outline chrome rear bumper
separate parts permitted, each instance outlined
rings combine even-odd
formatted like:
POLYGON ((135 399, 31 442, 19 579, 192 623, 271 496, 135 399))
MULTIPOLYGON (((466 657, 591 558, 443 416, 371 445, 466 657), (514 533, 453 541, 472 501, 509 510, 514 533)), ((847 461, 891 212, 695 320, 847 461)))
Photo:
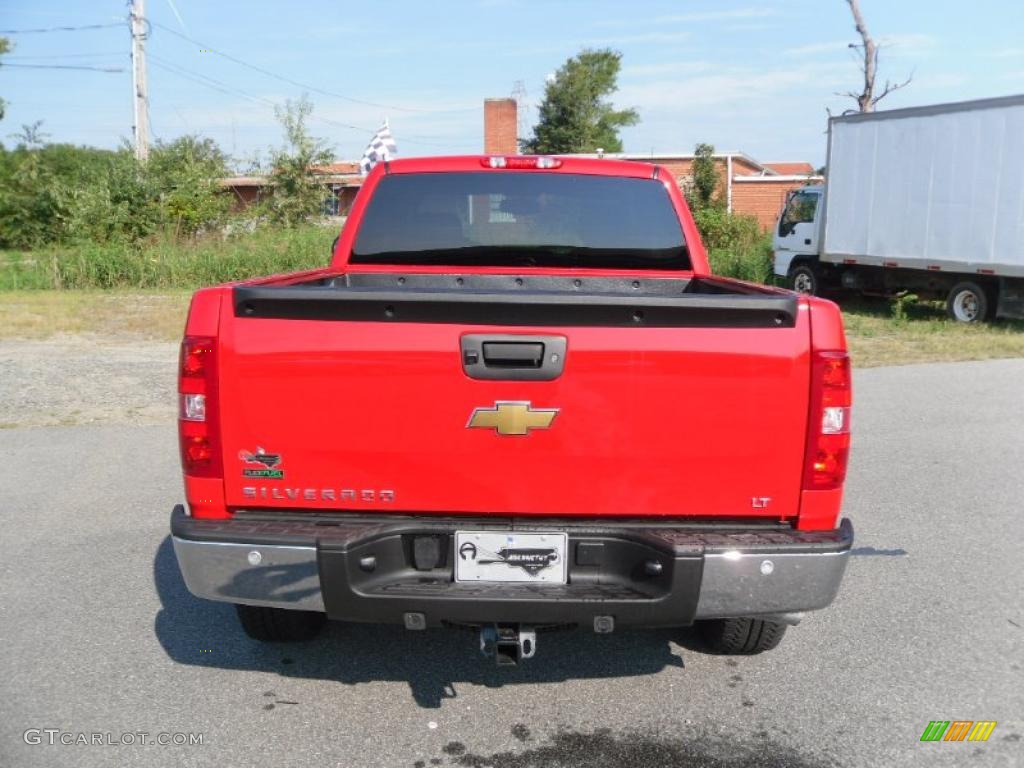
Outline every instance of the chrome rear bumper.
POLYGON ((173 536, 172 541, 182 575, 190 592, 198 597, 241 604, 257 605, 315 611, 324 611, 317 560, 316 548, 311 546, 263 545, 188 540, 173 536))
POLYGON ((671 626, 701 619, 792 614, 824 608, 836 597, 845 570, 854 533, 847 519, 835 531, 746 530, 686 527, 670 528, 663 524, 537 523, 569 532, 571 550, 578 541, 603 542, 614 555, 596 574, 574 560, 569 569, 569 584, 551 592, 531 586, 532 592, 477 589, 472 595, 451 580, 452 553, 436 570, 418 571, 403 559, 409 549, 407 537, 419 535, 446 536, 466 523, 418 518, 390 518, 368 524, 367 519, 324 518, 331 523, 275 519, 193 520, 177 507, 172 517, 173 544, 187 588, 198 597, 235 603, 327 612, 332 618, 400 623, 406 612, 424 613, 429 623, 467 620, 478 613, 494 620, 518 620, 513 614, 528 612, 583 622, 596 615, 613 615, 619 625, 671 626), (665 572, 655 577, 636 573, 651 555, 665 564, 665 572), (360 567, 361 560, 372 555, 382 564, 371 574, 360 567))

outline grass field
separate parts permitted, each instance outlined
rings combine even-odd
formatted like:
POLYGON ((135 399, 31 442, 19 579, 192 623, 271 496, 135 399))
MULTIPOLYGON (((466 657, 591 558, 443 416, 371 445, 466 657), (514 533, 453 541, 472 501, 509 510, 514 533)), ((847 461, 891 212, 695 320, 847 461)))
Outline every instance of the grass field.
MULTIPOLYGON (((0 338, 42 339, 60 335, 92 335, 123 340, 130 339, 172 341, 180 339, 190 296, 189 291, 155 291, 133 290, 87 291, 0 291, 0 338)), ((949 321, 940 306, 931 304, 909 307, 906 320, 893 320, 887 301, 844 301, 844 313, 849 344, 855 366, 863 367, 936 361, 951 361, 1024 356, 1024 323, 1000 322, 975 326, 967 326, 949 321)))
POLYGON ((58 336, 83 334, 114 338, 167 341, 180 339, 191 295, 191 291, 75 291, 32 291, 0 291, 0 339, 42 339, 58 336))
POLYGON ((253 277, 325 266, 329 262, 331 244, 338 231, 336 226, 310 226, 293 229, 262 228, 251 232, 241 231, 229 236, 211 236, 190 240, 157 237, 137 243, 90 243, 45 248, 33 251, 0 251, 0 290, 45 289, 140 289, 171 290, 193 288, 253 277))
POLYGON ((1024 357, 1024 322, 1000 321, 975 325, 967 325, 949 320, 941 303, 926 303, 908 307, 905 321, 892 318, 889 303, 883 300, 846 300, 841 300, 850 352, 855 366, 866 367, 940 361, 956 361, 1014 357, 1024 357))

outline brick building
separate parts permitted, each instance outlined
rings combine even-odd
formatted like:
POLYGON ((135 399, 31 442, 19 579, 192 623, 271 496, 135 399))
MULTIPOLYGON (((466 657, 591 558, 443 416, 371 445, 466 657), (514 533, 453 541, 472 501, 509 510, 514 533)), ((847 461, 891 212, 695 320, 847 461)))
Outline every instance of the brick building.
MULTIPOLYGON (((345 215, 349 209, 362 182, 362 178, 359 172, 359 163, 355 161, 343 161, 319 167, 314 172, 330 192, 324 204, 323 213, 329 216, 345 215)), ((250 175, 226 178, 221 180, 220 184, 234 196, 233 210, 242 210, 259 202, 269 191, 269 181, 265 175, 250 175)))
MULTIPOLYGON (((726 152, 713 155, 719 175, 718 193, 729 211, 755 216, 763 229, 767 230, 773 227, 788 193, 807 184, 821 180, 810 163, 799 161, 781 161, 762 163, 741 152, 726 152)), ((484 154, 507 155, 518 153, 517 107, 515 99, 502 98, 484 100, 484 154)), ((362 182, 357 162, 349 161, 322 167, 316 171, 331 192, 324 210, 326 215, 343 215, 347 213, 362 182)), ((600 156, 612 158, 657 163, 667 168, 682 185, 692 178, 693 154, 665 153, 608 153, 600 156)), ((263 176, 246 176, 223 179, 222 185, 236 196, 236 209, 249 207, 267 193, 267 179, 263 176)))
MULTIPOLYGON (((821 180, 810 163, 785 161, 760 163, 744 153, 730 152, 713 155, 719 175, 718 193, 724 200, 727 210, 737 213, 755 216, 764 230, 772 229, 789 192, 812 182, 821 180)), ((518 151, 516 102, 512 99, 490 99, 485 102, 484 117, 484 154, 514 154, 518 151)), ((657 163, 667 168, 680 183, 685 184, 692 178, 693 154, 665 153, 602 153, 601 157, 657 163)), ((595 158, 598 154, 580 155, 595 158)))

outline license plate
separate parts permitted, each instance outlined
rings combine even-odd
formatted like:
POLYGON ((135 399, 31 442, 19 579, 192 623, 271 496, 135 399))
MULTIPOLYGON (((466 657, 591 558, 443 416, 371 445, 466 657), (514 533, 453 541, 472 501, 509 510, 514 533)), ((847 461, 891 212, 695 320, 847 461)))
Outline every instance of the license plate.
POLYGON ((456 535, 456 560, 455 577, 457 582, 518 582, 564 584, 567 580, 567 533, 526 533, 459 531, 456 535))

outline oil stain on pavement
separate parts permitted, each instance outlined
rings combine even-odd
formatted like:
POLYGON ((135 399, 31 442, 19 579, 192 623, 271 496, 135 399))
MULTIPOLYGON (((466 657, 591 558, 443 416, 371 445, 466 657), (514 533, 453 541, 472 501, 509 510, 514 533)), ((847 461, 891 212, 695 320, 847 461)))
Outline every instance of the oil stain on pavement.
MULTIPOLYGON (((504 751, 485 755, 472 752, 461 742, 449 742, 442 749, 447 765, 471 768, 636 768, 724 768, 828 768, 837 764, 820 758, 801 755, 795 750, 772 742, 763 731, 756 735, 760 738, 747 743, 707 737, 692 739, 670 739, 643 732, 614 733, 606 728, 588 733, 565 731, 554 734, 548 742, 522 751, 504 751)), ((439 764, 437 758, 414 761, 413 768, 439 764)), ((513 726, 513 736, 522 742, 525 726, 513 726)))

